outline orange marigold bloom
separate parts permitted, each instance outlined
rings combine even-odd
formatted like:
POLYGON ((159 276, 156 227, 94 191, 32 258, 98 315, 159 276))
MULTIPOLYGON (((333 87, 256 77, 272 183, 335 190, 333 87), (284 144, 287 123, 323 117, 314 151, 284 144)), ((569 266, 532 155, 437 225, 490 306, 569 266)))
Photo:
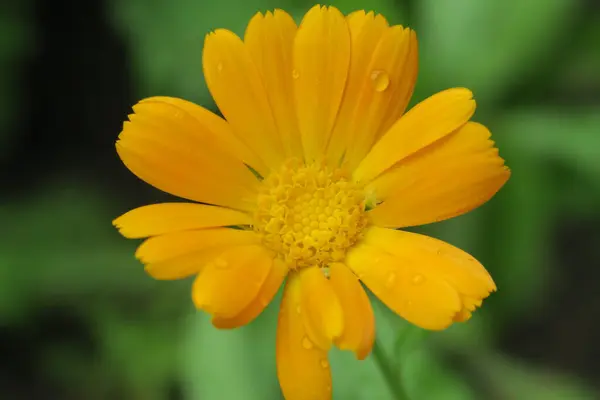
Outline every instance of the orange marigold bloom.
POLYGON ((331 380, 327 353, 332 345, 354 351, 360 360, 369 355, 375 336, 374 315, 361 282, 396 313, 422 328, 439 330, 466 319, 496 287, 486 270, 472 256, 442 241, 397 229, 444 220, 468 212, 490 199, 510 177, 486 127, 470 121, 476 106, 469 89, 452 88, 433 95, 405 113, 417 77, 417 39, 412 29, 389 25, 384 16, 359 11, 344 17, 336 8, 316 6, 305 15, 299 28, 288 14, 280 10, 256 15, 249 23, 243 41, 230 31, 220 29, 207 35, 202 58, 206 83, 225 119, 189 102, 171 97, 152 97, 135 104, 116 145, 119 156, 135 175, 159 189, 196 203, 163 203, 136 208, 113 221, 127 238, 148 238, 135 253, 153 278, 168 280, 196 276, 191 295, 196 306, 211 315, 214 326, 225 329, 243 326, 259 315, 285 281, 277 331, 277 371, 286 400, 331 398, 331 380))

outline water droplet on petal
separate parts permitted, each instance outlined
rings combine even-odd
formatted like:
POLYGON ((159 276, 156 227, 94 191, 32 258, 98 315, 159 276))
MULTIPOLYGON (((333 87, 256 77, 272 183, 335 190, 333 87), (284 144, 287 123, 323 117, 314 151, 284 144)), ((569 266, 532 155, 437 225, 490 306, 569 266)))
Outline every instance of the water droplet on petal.
POLYGON ((425 280, 425 278, 423 275, 417 274, 412 278, 412 282, 414 285, 418 285, 422 284, 425 280))
POLYGON ((313 344, 309 338, 305 336, 302 340, 302 347, 308 350, 312 348, 313 346, 313 344))
POLYGON ((386 288, 388 288, 388 289, 392 288, 396 281, 396 274, 392 272, 392 273, 389 274, 385 284, 386 288))
POLYGON ((292 72, 292 75, 293 79, 298 79, 300 75, 298 71, 294 69, 292 72))
POLYGON ((218 258, 214 260, 214 264, 216 268, 223 269, 228 268, 229 266, 228 262, 226 260, 219 258, 218 258))
POLYGON ((323 359, 320 361, 321 367, 325 369, 329 367, 329 362, 327 361, 329 360, 323 359))
POLYGON ((296 311, 299 315, 301 312, 301 307, 302 306, 298 305, 296 307, 296 311))
POLYGON ((220 61, 217 65, 217 70, 218 72, 222 72, 223 68, 223 65, 220 61))
POLYGON ((382 70, 375 70, 371 72, 370 77, 374 88, 376 92, 383 92, 389 87, 390 83, 390 78, 388 73, 382 70))

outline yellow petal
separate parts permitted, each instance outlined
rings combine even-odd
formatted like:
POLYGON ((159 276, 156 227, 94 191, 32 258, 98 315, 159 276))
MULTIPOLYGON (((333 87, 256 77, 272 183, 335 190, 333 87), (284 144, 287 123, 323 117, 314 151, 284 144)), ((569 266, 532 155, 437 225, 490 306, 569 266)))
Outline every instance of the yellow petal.
POLYGON ((408 105, 411 99, 417 79, 418 69, 418 44, 415 31, 411 30, 408 45, 408 54, 402 69, 401 74, 395 86, 391 81, 391 98, 396 100, 390 103, 385 115, 376 135, 376 140, 386 133, 395 122, 402 116, 408 105))
POLYGON ((344 327, 343 333, 335 342, 338 347, 343 350, 351 350, 355 352, 357 358, 362 360, 370 353, 375 337, 375 324, 374 315, 368 297, 354 274, 347 266, 340 263, 334 263, 330 265, 330 282, 340 302, 343 311, 344 327))
POLYGON ((350 75, 339 116, 333 133, 329 151, 337 158, 339 151, 335 151, 335 141, 345 143, 347 147, 344 158, 347 168, 354 169, 369 151, 382 128, 382 123, 392 114, 399 117, 405 108, 415 83, 416 75, 404 73, 411 68, 409 61, 411 46, 416 46, 416 39, 413 32, 400 26, 386 27, 385 22, 369 13, 363 19, 356 17, 349 20, 353 41, 350 75))
POLYGON ((368 192, 374 193, 374 197, 384 202, 368 213, 375 224, 388 227, 403 227, 420 225, 443 220, 465 213, 485 203, 503 186, 510 176, 510 170, 504 166, 504 160, 498 156, 498 151, 491 140, 489 130, 480 124, 469 122, 459 130, 419 153, 403 161, 366 187, 368 192))
POLYGON ((343 15, 335 7, 323 7, 316 5, 305 16, 301 23, 296 36, 294 46, 294 67, 293 72, 295 100, 299 126, 305 157, 308 162, 322 158, 332 129, 335 122, 347 79, 350 57, 350 36, 347 23, 343 15))
POLYGON ((258 12, 251 20, 245 33, 244 42, 253 61, 263 81, 267 96, 284 150, 287 157, 302 157, 302 149, 295 111, 293 92, 293 80, 292 76, 293 62, 293 45, 297 27, 291 16, 282 10, 276 10, 272 13, 268 12, 264 15, 258 12))
POLYGON ((354 172, 353 176, 356 181, 367 183, 398 162, 435 142, 454 131, 466 123, 475 112, 475 102, 472 98, 472 94, 468 89, 456 88, 443 91, 432 96, 418 104, 396 122, 381 138, 373 147, 354 172))
POLYGON ((472 316, 472 312, 474 312, 477 307, 481 306, 483 299, 481 298, 477 298, 464 295, 461 295, 461 300, 463 305, 461 311, 454 316, 454 321, 459 322, 465 322, 469 320, 472 316))
POLYGON ((334 339, 338 338, 342 334, 343 328, 343 314, 341 306, 334 290, 330 282, 319 267, 305 268, 298 272, 301 283, 301 312, 304 323, 310 339, 318 346, 324 349, 329 349, 334 339))
POLYGON ((249 169, 239 160, 222 150, 214 140, 210 140, 213 133, 182 109, 166 102, 150 101, 143 101, 134 106, 134 114, 130 115, 130 121, 125 123, 116 145, 118 153, 125 165, 141 179, 163 191, 191 200, 245 210, 251 209, 254 201, 256 188, 259 182, 249 169))
POLYGON ((226 318, 216 315, 212 318, 212 324, 219 329, 230 329, 243 326, 253 321, 264 309, 272 300, 283 282, 288 271, 288 267, 279 259, 275 259, 267 277, 255 299, 243 310, 235 316, 230 318, 226 318))
POLYGON ((259 157, 271 169, 277 168, 284 161, 284 153, 266 93, 265 87, 248 51, 241 39, 228 30, 219 29, 212 33, 207 35, 204 45, 203 58, 203 69, 207 85, 214 99, 220 110, 233 129, 238 138, 259 157))
POLYGON ((254 232, 225 228, 175 232, 149 238, 140 245, 136 252, 136 257, 146 265, 145 271, 155 279, 168 280, 184 278, 200 272, 205 263, 215 257, 215 251, 220 252, 229 247, 259 243, 260 239, 254 232))
POLYGON ((268 174, 268 169, 256 154, 234 135, 230 125, 222 118, 208 110, 191 102, 182 99, 170 97, 154 96, 141 101, 144 102, 163 102, 175 105, 189 114, 205 127, 206 132, 211 132, 210 140, 216 141, 221 148, 257 171, 262 174, 268 174))
POLYGON ((193 300, 197 308, 201 309, 211 314, 216 314, 224 318, 230 318, 240 314, 256 297, 264 283, 271 269, 273 259, 270 253, 260 245, 251 245, 232 248, 224 251, 205 266, 194 282, 192 292, 193 300))
POLYGON ((458 248, 440 240, 420 234, 397 230, 377 227, 370 227, 363 237, 364 243, 381 249, 395 256, 414 267, 419 272, 430 274, 447 281, 462 295, 478 298, 486 297, 492 291, 497 290, 492 278, 483 266, 469 254, 458 248))
POLYGON ((452 322, 454 317, 461 309, 461 302, 457 292, 447 281, 434 276, 425 276, 415 264, 377 248, 366 244, 360 244, 349 252, 346 260, 348 265, 375 295, 392 310, 410 322, 425 329, 438 330, 447 328, 452 322))
POLYGON ((301 301, 301 285, 300 278, 297 273, 291 273, 285 287, 280 309, 277 331, 276 350, 277 372, 283 395, 286 400, 331 400, 331 375, 327 356, 327 352, 316 346, 311 342, 305 329, 301 314, 297 312, 301 301))
POLYGON ((246 225, 252 223, 252 217, 248 214, 239 211, 221 207, 190 203, 161 203, 136 208, 115 219, 113 223, 119 230, 122 235, 128 238, 141 238, 179 231, 223 226, 246 225))
POLYGON ((365 102, 371 99, 375 94, 370 77, 369 65, 377 44, 389 26, 385 18, 381 15, 376 15, 372 12, 366 13, 362 10, 354 12, 347 16, 347 21, 351 37, 351 57, 347 82, 339 112, 330 140, 327 151, 328 160, 333 165, 340 161, 346 150, 352 143, 358 127, 355 126, 356 122, 365 117, 362 112, 365 108, 365 102), (368 98, 361 102, 364 97, 368 98))

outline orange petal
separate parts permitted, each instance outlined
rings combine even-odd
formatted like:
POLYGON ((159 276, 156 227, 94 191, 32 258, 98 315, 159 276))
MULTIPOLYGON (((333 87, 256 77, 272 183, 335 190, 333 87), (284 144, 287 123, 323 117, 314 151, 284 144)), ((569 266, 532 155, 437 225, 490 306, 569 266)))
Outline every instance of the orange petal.
POLYGON ((136 257, 145 264, 145 271, 154 278, 162 280, 169 280, 185 278, 200 272, 203 266, 221 252, 229 247, 253 244, 259 244, 260 238, 253 232, 226 228, 176 232, 149 238, 140 245, 136 252, 136 257))
POLYGON ((367 186, 367 192, 373 193, 376 198, 384 201, 368 213, 376 225, 391 227, 403 227, 420 225, 443 220, 465 213, 485 203, 503 186, 510 176, 510 171, 504 165, 504 160, 498 156, 498 152, 490 138, 490 131, 481 124, 470 122, 457 131, 411 157, 404 160, 367 186))
POLYGON ((361 244, 350 251, 347 257, 347 264, 376 296, 392 310, 410 322, 425 329, 438 330, 447 328, 452 322, 453 318, 461 309, 460 299, 455 289, 448 283, 441 279, 424 279, 423 284, 418 286, 410 283, 417 274, 416 269, 404 264, 402 260, 379 249, 365 244, 361 244))
POLYGON ((293 93, 293 80, 292 76, 293 62, 293 45, 297 27, 291 16, 282 10, 276 10, 272 13, 268 12, 264 15, 258 12, 251 20, 245 33, 244 42, 253 61, 263 81, 269 103, 286 157, 302 157, 302 147, 296 117, 293 93))
POLYGON ((334 7, 323 7, 316 5, 304 16, 297 33, 294 45, 293 72, 295 100, 297 115, 305 158, 309 162, 322 158, 335 122, 347 79, 350 57, 350 36, 347 23, 343 15, 334 7))
POLYGON ((277 168, 284 161, 284 155, 282 146, 264 85, 259 72, 253 62, 248 50, 240 38, 228 30, 219 29, 212 33, 208 34, 205 40, 203 55, 203 69, 207 85, 217 105, 233 129, 238 138, 249 148, 271 169, 277 168))
POLYGON ((367 183, 398 162, 422 149, 454 131, 466 123, 475 112, 475 102, 472 98, 472 94, 468 89, 456 88, 443 91, 432 96, 418 104, 396 122, 381 138, 373 147, 354 172, 353 176, 356 181, 367 183))
POLYGON ((343 310, 344 328, 342 335, 335 342, 338 347, 343 350, 351 350, 355 352, 357 358, 362 360, 370 353, 375 337, 375 323, 374 316, 369 299, 353 272, 345 265, 338 263, 334 263, 330 265, 330 281, 343 310))
POLYGON ((331 400, 331 375, 326 351, 313 344, 310 340, 301 316, 297 311, 300 307, 302 286, 298 273, 291 273, 285 287, 280 309, 277 331, 276 350, 277 372, 283 395, 286 400, 331 400))
POLYGON ((172 104, 183 110, 193 117, 206 128, 206 132, 212 132, 211 140, 215 140, 223 151, 227 152, 251 167, 260 173, 268 173, 268 169, 254 152, 235 136, 230 125, 221 117, 206 109, 191 102, 178 98, 159 96, 154 96, 141 101, 144 102, 162 102, 172 104))
POLYGON ((218 315, 213 316, 212 320, 212 324, 219 329, 230 329, 243 326, 253 321, 264 309, 272 300, 283 282, 288 272, 288 268, 280 259, 275 259, 267 277, 255 299, 243 310, 238 314, 231 318, 224 318, 218 315))
POLYGON ((371 99, 376 94, 372 89, 372 83, 370 76, 369 65, 377 44, 389 26, 385 18, 381 15, 376 15, 372 12, 356 11, 346 17, 351 37, 351 57, 347 82, 339 112, 327 149, 327 157, 331 164, 338 163, 352 142, 357 130, 355 124, 366 116, 361 111, 365 109, 365 102, 371 99), (361 108, 361 98, 368 97, 363 103, 361 108))
POLYGON ((119 230, 122 235, 128 238, 141 238, 179 231, 223 226, 246 225, 252 223, 252 217, 248 214, 239 211, 221 207, 201 204, 187 203, 161 203, 136 208, 115 219, 113 223, 119 230))
POLYGON ((310 339, 317 345, 325 350, 329 349, 334 339, 340 336, 343 330, 343 313, 338 299, 329 280, 325 276, 321 268, 317 267, 303 268, 298 273, 301 284, 301 312, 304 323, 310 339))
POLYGON ((157 101, 142 101, 133 107, 135 113, 130 116, 130 122, 126 122, 116 144, 118 154, 126 166, 141 179, 163 191, 191 200, 245 210, 251 209, 254 202, 256 189, 259 182, 249 169, 239 160, 221 149, 219 143, 213 139, 214 133, 184 110, 170 103, 157 101))
POLYGON ((239 314, 256 298, 272 267, 273 259, 270 253, 260 245, 252 245, 232 248, 224 251, 205 266, 193 284, 192 295, 196 307, 212 314, 216 314, 224 318, 231 318, 239 314))
POLYGON ((474 301, 480 300, 488 296, 495 288, 494 282, 482 266, 468 254, 444 242, 418 234, 382 228, 372 227, 366 232, 362 243, 349 253, 347 259, 348 264, 368 287, 385 303, 396 312, 411 322, 426 329, 443 329, 450 325, 465 306, 474 311, 474 301), (470 298, 474 299, 469 303, 464 303, 470 298))

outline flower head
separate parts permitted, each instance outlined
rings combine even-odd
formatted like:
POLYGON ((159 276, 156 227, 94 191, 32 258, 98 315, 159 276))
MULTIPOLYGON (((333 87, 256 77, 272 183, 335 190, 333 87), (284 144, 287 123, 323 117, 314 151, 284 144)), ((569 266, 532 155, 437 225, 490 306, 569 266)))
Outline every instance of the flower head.
POLYGON ((117 153, 132 172, 152 186, 193 202, 165 203, 139 207, 114 220, 125 238, 146 238, 135 254, 156 279, 177 279, 196 275, 191 297, 198 308, 210 314, 216 328, 236 328, 254 320, 285 284, 277 331, 277 372, 286 399, 330 399, 331 383, 327 352, 332 345, 354 351, 360 360, 369 354, 374 338, 374 317, 362 283, 399 315, 422 328, 440 330, 469 316, 496 287, 488 273, 474 258, 446 242, 396 229, 431 223, 466 213, 490 199, 510 177, 486 127, 470 120, 476 108, 470 91, 463 88, 449 89, 429 97, 405 113, 417 76, 417 41, 413 30, 388 24, 383 16, 359 11, 344 17, 336 8, 316 6, 305 15, 299 28, 288 14, 279 10, 256 15, 249 23, 243 41, 230 31, 220 29, 206 36, 203 57, 204 76, 224 119, 185 100, 167 97, 151 97, 136 104, 117 141, 117 153))

